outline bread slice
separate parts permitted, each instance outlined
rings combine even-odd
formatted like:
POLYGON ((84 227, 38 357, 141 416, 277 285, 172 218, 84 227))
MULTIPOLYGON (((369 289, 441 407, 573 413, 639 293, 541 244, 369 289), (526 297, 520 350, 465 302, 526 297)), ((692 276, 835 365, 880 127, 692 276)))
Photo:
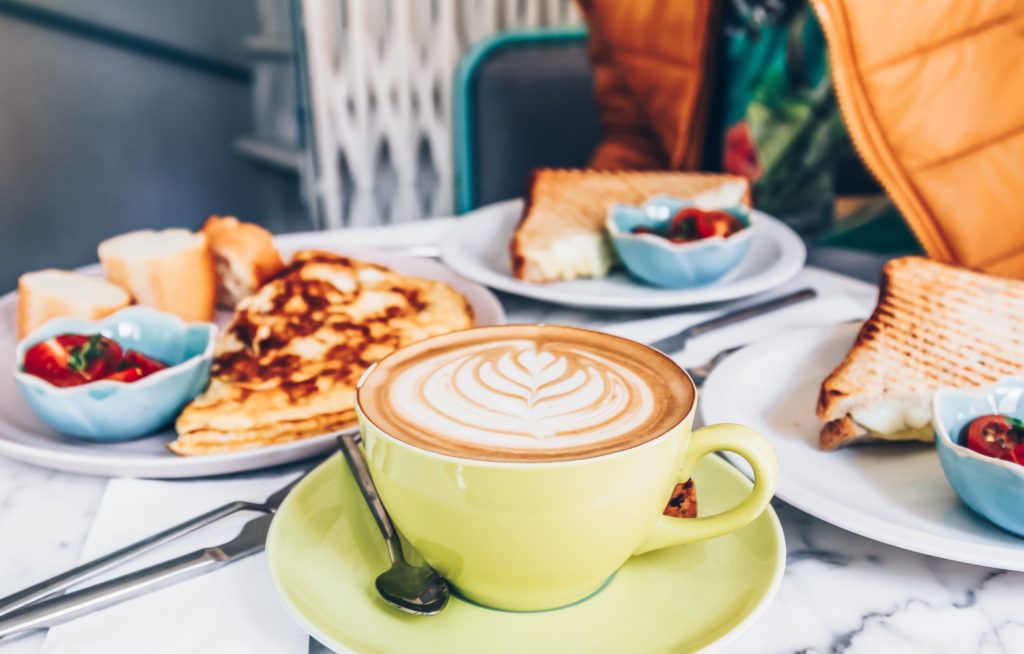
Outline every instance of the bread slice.
POLYGON ((240 221, 234 216, 210 216, 202 227, 202 233, 206 235, 213 257, 218 280, 217 305, 226 309, 234 309, 241 300, 251 295, 268 279, 282 269, 284 265, 270 232, 260 226, 240 221))
POLYGON ((820 448, 830 451, 847 444, 870 441, 931 441, 931 397, 941 387, 969 388, 990 384, 1001 378, 1024 373, 1024 282, 978 273, 916 257, 891 260, 884 266, 878 306, 861 329, 853 346, 842 363, 822 383, 817 408, 818 417, 826 423, 820 434, 820 448))
POLYGON ((175 314, 187 321, 209 321, 213 319, 217 284, 213 261, 206 237, 203 233, 195 234, 184 229, 168 229, 163 231, 145 230, 129 233, 106 240, 99 245, 98 252, 106 277, 129 292, 138 303, 175 314))
POLYGON ((122 288, 101 278, 55 269, 49 269, 24 274, 19 278, 17 308, 17 336, 19 340, 27 336, 49 320, 59 317, 71 317, 86 320, 97 320, 131 304, 131 297, 122 288))
POLYGON ((616 203, 641 204, 655 195, 669 195, 690 199, 707 194, 704 199, 719 206, 739 204, 750 206, 749 183, 742 177, 720 174, 675 172, 633 172, 574 169, 540 169, 533 173, 524 212, 510 245, 512 271, 515 277, 532 282, 548 282, 586 277, 604 277, 615 262, 615 256, 604 230, 608 209, 616 203))

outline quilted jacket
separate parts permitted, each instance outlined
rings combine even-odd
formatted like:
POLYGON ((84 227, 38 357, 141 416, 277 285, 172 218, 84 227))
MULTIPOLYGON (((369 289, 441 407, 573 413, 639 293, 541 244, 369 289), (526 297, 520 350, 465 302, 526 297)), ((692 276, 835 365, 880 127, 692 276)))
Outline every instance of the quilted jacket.
MULTIPOLYGON (((843 116, 858 152, 894 201, 930 258, 1024 279, 1024 0, 811 0, 827 39, 833 79, 843 116)), ((591 35, 591 52, 605 136, 592 161, 594 167, 692 169, 700 159, 720 0, 582 0, 591 35)))

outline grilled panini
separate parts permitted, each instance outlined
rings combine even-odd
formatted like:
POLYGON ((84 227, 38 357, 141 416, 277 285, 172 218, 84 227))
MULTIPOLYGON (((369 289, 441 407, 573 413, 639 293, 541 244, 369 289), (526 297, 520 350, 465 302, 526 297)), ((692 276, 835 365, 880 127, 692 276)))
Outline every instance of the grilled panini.
POLYGON ((743 177, 718 174, 662 172, 612 172, 572 169, 542 169, 534 172, 524 212, 510 245, 512 271, 517 278, 532 282, 548 282, 585 277, 604 277, 615 261, 614 252, 605 234, 605 221, 609 208, 616 203, 641 204, 656 195, 670 195, 718 207, 740 205, 749 206, 749 185, 743 177))
POLYGON ((860 331, 853 347, 838 368, 822 384, 816 414, 826 423, 820 434, 820 448, 831 451, 847 444, 869 441, 933 441, 930 425, 932 393, 942 387, 970 388, 992 383, 1003 377, 1024 373, 1024 282, 977 273, 916 257, 891 260, 884 269, 878 306, 860 331))
POLYGON ((208 389, 184 410, 176 422, 178 437, 168 448, 181 455, 218 453, 291 441, 348 427, 355 422, 354 391, 358 379, 371 364, 397 348, 427 337, 473 326, 471 307, 461 295, 441 282, 402 275, 380 266, 319 251, 297 252, 291 263, 254 294, 240 303, 234 319, 219 339, 208 389))

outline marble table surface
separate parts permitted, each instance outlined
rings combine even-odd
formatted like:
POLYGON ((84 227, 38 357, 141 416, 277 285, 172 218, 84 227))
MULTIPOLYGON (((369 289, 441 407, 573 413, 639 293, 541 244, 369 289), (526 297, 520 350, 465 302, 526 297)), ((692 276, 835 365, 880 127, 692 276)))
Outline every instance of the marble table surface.
MULTIPOLYGON (((724 651, 742 653, 944 653, 1015 654, 1024 652, 1024 573, 1014 573, 940 560, 877 543, 833 526, 776 500, 774 504, 784 527, 788 549, 787 569, 779 594, 764 615, 724 651)), ((52 471, 0 458, 0 597, 75 565, 108 480, 52 471)), ((548 322, 591 323, 596 319, 570 311, 543 309, 534 303, 503 296, 512 321, 543 319, 548 322)), ((42 634, 0 645, 0 654, 25 654, 39 651, 42 634)))

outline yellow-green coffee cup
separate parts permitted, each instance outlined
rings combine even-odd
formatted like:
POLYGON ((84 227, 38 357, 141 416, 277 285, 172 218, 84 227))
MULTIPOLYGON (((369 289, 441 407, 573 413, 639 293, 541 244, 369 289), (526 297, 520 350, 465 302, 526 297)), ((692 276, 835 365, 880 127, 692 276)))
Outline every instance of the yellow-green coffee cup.
POLYGON ((458 458, 418 448, 382 431, 367 419, 357 402, 357 412, 368 465, 383 502, 401 534, 466 598, 489 607, 519 611, 546 610, 571 604, 592 595, 630 556, 727 534, 746 525, 762 513, 773 495, 778 471, 776 456, 764 437, 749 428, 732 424, 713 425, 692 432, 695 403, 680 409, 680 423, 661 436, 634 447, 598 457, 558 462, 493 462, 458 458), (661 515, 676 483, 687 480, 699 458, 720 450, 738 453, 749 462, 756 476, 752 493, 742 504, 722 514, 694 519, 674 518, 661 515))

